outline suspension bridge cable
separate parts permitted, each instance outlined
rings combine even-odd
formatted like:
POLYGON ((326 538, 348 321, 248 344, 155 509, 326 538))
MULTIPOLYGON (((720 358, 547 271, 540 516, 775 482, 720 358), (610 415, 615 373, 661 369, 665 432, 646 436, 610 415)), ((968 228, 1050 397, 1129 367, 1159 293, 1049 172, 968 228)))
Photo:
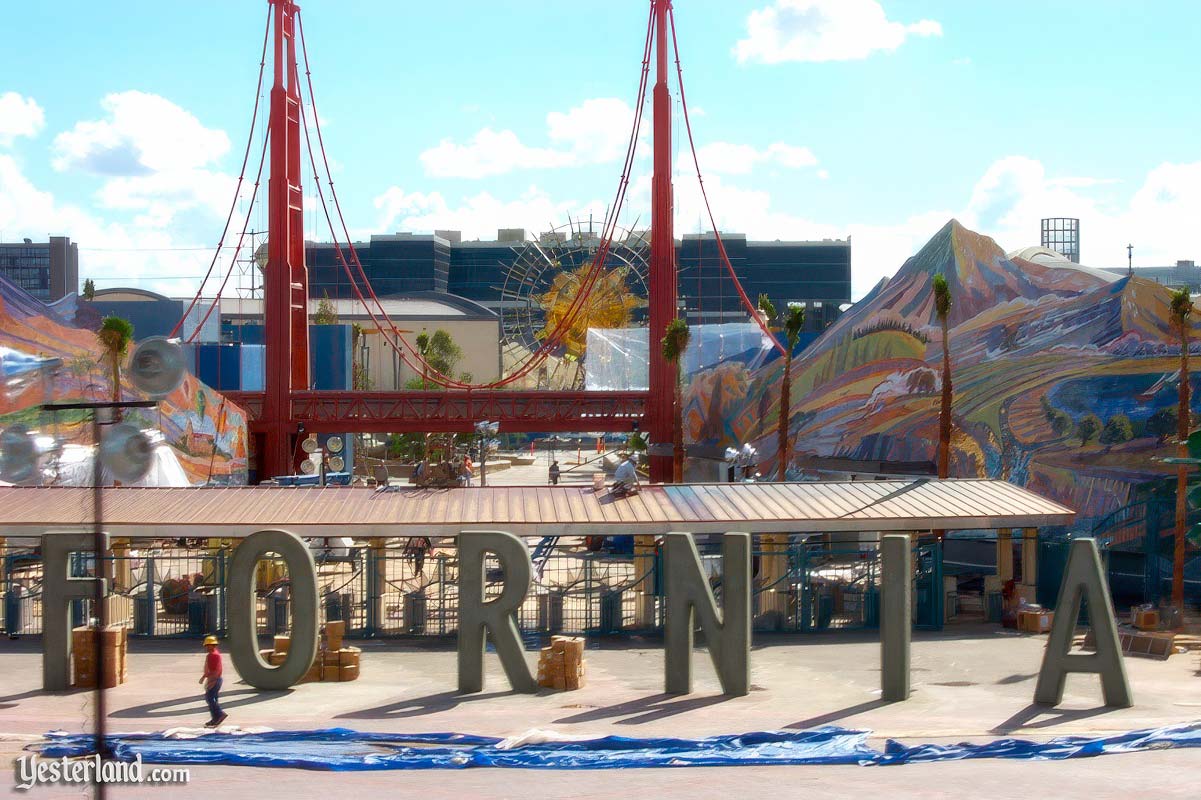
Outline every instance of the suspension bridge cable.
POLYGON ((169 333, 168 338, 174 338, 200 299, 222 250, 237 203, 247 167, 260 106, 261 93, 265 67, 267 48, 270 33, 272 12, 269 7, 264 34, 252 117, 240 172, 222 233, 212 259, 199 288, 181 317, 169 333))
MULTIPOLYGON (((329 168, 312 88, 311 73, 301 18, 297 15, 297 30, 305 63, 310 101, 313 105, 316 129, 332 197, 355 267, 378 309, 401 344, 408 348, 422 367, 422 372, 434 383, 448 388, 483 389, 504 386, 526 376, 545 359, 574 322, 595 286, 611 244, 617 220, 627 192, 636 149, 647 83, 653 27, 653 13, 649 13, 638 100, 624 168, 617 192, 617 200, 610 210, 601 244, 583 284, 563 318, 534 354, 508 376, 487 384, 472 384, 456 380, 443 374, 427 362, 422 354, 407 342, 387 315, 366 276, 348 231, 329 168)), ((342 254, 327 208, 327 216, 336 252, 361 303, 367 305, 342 254)), ((402 352, 396 350, 406 365, 412 366, 402 352)), ((316 173, 316 165, 310 146, 310 156, 316 173)), ((369 316, 378 325, 375 315, 368 309, 369 316)), ((389 340, 394 349, 397 345, 389 340)))
POLYGON ((700 168, 688 112, 674 20, 674 12, 669 4, 668 10, 673 48, 676 66, 681 105, 691 152, 703 201, 713 229, 720 259, 733 282, 741 301, 766 336, 770 338, 776 348, 782 354, 786 353, 786 349, 764 321, 762 316, 750 301, 729 260, 708 198, 700 168))
POLYGON ((266 160, 267 140, 265 140, 260 153, 260 160, 250 201, 230 264, 215 297, 201 320, 189 336, 187 342, 192 343, 200 333, 203 327, 219 304, 223 293, 237 265, 237 257, 243 245, 249 227, 255 200, 260 186, 263 169, 266 160))

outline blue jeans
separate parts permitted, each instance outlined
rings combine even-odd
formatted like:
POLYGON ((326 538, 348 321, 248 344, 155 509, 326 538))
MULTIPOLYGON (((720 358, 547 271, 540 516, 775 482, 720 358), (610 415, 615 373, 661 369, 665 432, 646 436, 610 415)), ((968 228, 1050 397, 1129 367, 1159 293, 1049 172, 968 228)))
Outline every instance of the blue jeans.
POLYGON ((211 687, 205 690, 205 700, 209 708, 212 720, 215 721, 223 716, 223 712, 219 704, 218 695, 222 685, 222 679, 218 677, 211 687))

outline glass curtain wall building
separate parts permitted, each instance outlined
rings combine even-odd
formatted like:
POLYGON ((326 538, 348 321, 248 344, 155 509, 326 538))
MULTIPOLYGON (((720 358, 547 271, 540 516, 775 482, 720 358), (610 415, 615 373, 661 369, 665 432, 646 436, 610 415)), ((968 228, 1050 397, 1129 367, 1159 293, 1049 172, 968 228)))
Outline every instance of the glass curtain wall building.
POLYGON ((51 236, 48 242, 36 243, 26 238, 22 243, 0 243, 0 274, 41 301, 51 303, 79 290, 78 267, 78 245, 71 242, 69 237, 57 237, 51 236))
MULTIPOLYGON (((441 231, 433 235, 398 234, 372 237, 370 241, 355 244, 364 272, 378 296, 430 291, 445 292, 472 300, 497 312, 516 298, 505 297, 506 278, 518 263, 526 239, 524 230, 502 230, 496 240, 462 241, 457 231, 441 231)), ((722 234, 729 261, 753 304, 762 292, 781 310, 790 302, 806 305, 806 332, 817 333, 836 320, 842 306, 851 302, 851 244, 849 240, 796 241, 753 241, 740 234, 722 234)), ((721 262, 714 234, 686 234, 676 245, 679 274, 678 295, 684 315, 691 325, 743 321, 748 318, 732 279, 721 262)), ((354 298, 354 292, 332 244, 312 243, 306 244, 311 297, 354 298)), ((548 234, 538 239, 547 256, 568 269, 580 266, 585 256, 577 243, 548 234)))

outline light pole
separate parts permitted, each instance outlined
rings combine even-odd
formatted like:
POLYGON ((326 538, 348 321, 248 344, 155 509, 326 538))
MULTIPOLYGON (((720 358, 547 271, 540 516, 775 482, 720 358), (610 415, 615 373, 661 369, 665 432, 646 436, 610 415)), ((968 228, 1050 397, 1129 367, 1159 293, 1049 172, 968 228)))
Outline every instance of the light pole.
MULTIPOLYGON (((95 730, 96 752, 102 759, 111 756, 105 739, 107 714, 104 690, 107 679, 104 648, 104 631, 108 624, 105 596, 106 586, 104 565, 103 468, 107 466, 117 479, 129 482, 139 480, 150 466, 148 455, 153 445, 145 435, 118 421, 117 415, 122 410, 134 408, 155 408, 158 401, 146 401, 82 402, 48 403, 42 406, 43 410, 52 412, 77 410, 90 411, 95 451, 92 459, 93 539, 95 586, 93 614, 97 624, 93 632, 93 651, 95 655, 95 730), (113 426, 113 431, 132 430, 135 434, 127 441, 119 440, 122 446, 110 453, 107 442, 102 441, 101 430, 102 426, 113 426)), ((103 797, 103 784, 97 784, 97 797, 103 797)))
POLYGON ((497 434, 499 429, 499 422, 482 421, 475 424, 474 428, 476 433, 480 438, 479 459, 480 457, 480 483, 481 487, 486 486, 486 464, 489 438, 497 434))

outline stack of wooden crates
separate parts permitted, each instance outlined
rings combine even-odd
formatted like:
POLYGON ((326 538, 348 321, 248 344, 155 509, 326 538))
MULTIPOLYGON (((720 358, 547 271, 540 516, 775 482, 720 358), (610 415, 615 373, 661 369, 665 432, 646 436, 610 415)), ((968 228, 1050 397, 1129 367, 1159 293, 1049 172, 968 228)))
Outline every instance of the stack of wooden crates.
MULTIPOLYGON (((95 650, 96 628, 85 626, 73 629, 72 634, 72 657, 74 672, 73 686, 77 688, 95 688, 97 681, 97 660, 95 650)), ((127 680, 127 629, 122 625, 109 625, 102 630, 103 641, 102 646, 104 657, 104 681, 103 688, 113 688, 127 680)))
POLYGON ((585 680, 584 646, 585 640, 581 637, 553 636, 549 647, 542 648, 538 666, 538 684, 543 687, 559 690, 571 690, 583 688, 585 680))
MULTIPOLYGON (((331 622, 324 625, 319 649, 313 663, 300 682, 333 682, 352 681, 359 677, 361 648, 343 646, 343 637, 346 624, 342 621, 331 622)), ((276 635, 273 642, 273 649, 262 651, 261 655, 273 666, 279 666, 286 659, 290 642, 290 636, 276 635)))

